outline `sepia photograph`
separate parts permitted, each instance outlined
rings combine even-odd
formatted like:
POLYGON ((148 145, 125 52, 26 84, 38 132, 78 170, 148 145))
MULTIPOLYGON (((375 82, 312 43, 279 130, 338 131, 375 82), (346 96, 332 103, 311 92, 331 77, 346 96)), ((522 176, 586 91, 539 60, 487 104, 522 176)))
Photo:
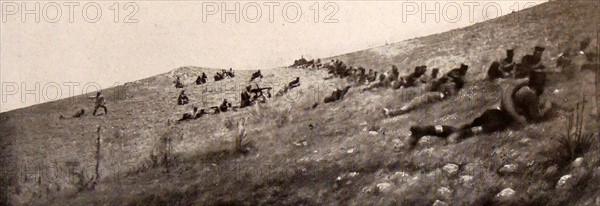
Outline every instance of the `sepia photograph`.
POLYGON ((163 206, 288 205, 511 206, 600 206, 600 0, 325 0, 275 1, 259 0, 0 0, 0 206, 43 205, 163 206))

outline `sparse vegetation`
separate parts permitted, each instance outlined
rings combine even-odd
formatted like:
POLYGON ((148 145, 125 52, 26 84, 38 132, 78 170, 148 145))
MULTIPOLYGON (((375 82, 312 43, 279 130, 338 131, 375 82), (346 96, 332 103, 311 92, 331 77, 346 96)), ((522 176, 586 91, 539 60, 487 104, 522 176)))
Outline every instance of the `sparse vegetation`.
POLYGON ((550 160, 550 164, 557 164, 560 166, 565 166, 567 165, 578 157, 582 157, 596 141, 594 133, 584 131, 583 126, 584 128, 585 104, 585 98, 582 102, 578 103, 575 109, 568 118, 565 133, 567 134, 561 134, 557 137, 552 138, 543 154, 545 156, 550 160))
MULTIPOLYGON (((1 156, 3 161, 14 157, 10 162, 63 163, 65 157, 73 157, 74 181, 63 183, 81 189, 75 195, 66 192, 33 197, 35 185, 16 183, 19 192, 10 191, 17 203, 36 205, 165 205, 383 205, 387 204, 430 205, 439 200, 452 205, 501 205, 496 196, 507 187, 515 193, 511 203, 526 205, 593 205, 600 194, 596 186, 600 180, 600 145, 589 133, 594 131, 589 112, 578 112, 572 117, 562 111, 548 121, 529 125, 525 128, 472 137, 457 144, 447 145, 438 138, 423 138, 418 147, 411 151, 393 149, 409 135, 409 125, 425 122, 439 124, 458 125, 469 122, 486 108, 494 106, 498 102, 497 85, 483 80, 483 69, 503 53, 504 46, 519 45, 517 58, 538 43, 545 45, 549 55, 556 55, 563 36, 573 35, 577 37, 597 31, 589 25, 599 22, 594 1, 552 1, 536 8, 535 12, 557 18, 541 18, 525 27, 514 17, 531 14, 535 10, 527 10, 462 29, 335 57, 352 66, 360 66, 382 72, 394 63, 404 74, 415 65, 425 64, 432 68, 439 67, 442 73, 464 62, 472 65, 465 88, 457 95, 437 104, 428 105, 396 118, 383 119, 379 111, 382 107, 402 105, 419 93, 418 88, 403 91, 382 89, 370 92, 350 91, 342 101, 310 108, 337 87, 320 87, 326 85, 343 84, 339 78, 322 80, 329 75, 323 70, 282 69, 263 70, 265 77, 254 82, 286 82, 294 76, 302 77, 301 95, 293 98, 288 93, 269 102, 234 112, 226 112, 175 125, 165 124, 166 119, 178 118, 190 108, 174 106, 178 90, 172 87, 172 75, 195 76, 210 69, 185 67, 166 74, 134 82, 129 93, 133 94, 124 100, 110 99, 111 114, 99 117, 86 117, 80 120, 57 121, 54 114, 85 103, 77 96, 71 102, 59 101, 0 114, 3 151, 16 157, 1 156), (80 162, 90 166, 95 154, 96 138, 90 133, 98 126, 102 126, 104 132, 119 127, 117 144, 102 143, 100 151, 116 151, 102 159, 102 179, 94 191, 87 191, 90 179, 80 162), (124 178, 117 180, 110 178, 115 165, 122 162, 130 165, 130 170, 124 178), (557 181, 564 175, 571 175, 572 189, 556 190, 557 181), (500 176, 496 171, 507 164, 519 165, 519 171, 500 176), (450 163, 458 165, 458 170, 447 176, 441 168, 450 163), (582 156, 583 165, 577 168, 567 167, 582 156)), ((574 105, 582 96, 592 96, 594 88, 589 71, 582 71, 574 76, 578 81, 565 81, 551 76, 546 94, 551 101, 563 105, 574 105)), ((185 87, 192 104, 204 108, 217 105, 222 101, 224 89, 211 82, 205 85, 185 87)), ((227 84, 245 84, 253 71, 236 71, 236 78, 221 80, 227 84)), ((49 178, 42 180, 62 185, 63 178, 49 178)), ((583 102, 580 107, 591 111, 594 105, 583 102)), ((550 67, 554 62, 545 56, 544 63, 550 67)))

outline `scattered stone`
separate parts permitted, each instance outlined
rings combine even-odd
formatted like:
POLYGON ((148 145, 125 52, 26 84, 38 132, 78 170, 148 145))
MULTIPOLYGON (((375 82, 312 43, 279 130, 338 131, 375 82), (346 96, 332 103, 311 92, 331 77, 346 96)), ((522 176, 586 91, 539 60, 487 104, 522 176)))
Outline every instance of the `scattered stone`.
POLYGON ((377 186, 378 190, 382 192, 386 192, 390 191, 391 184, 389 183, 381 183, 377 184, 377 186))
POLYGON ((432 141, 432 137, 430 136, 426 136, 422 137, 419 141, 419 144, 430 144, 432 141))
POLYGON ((306 146, 307 144, 308 143, 304 140, 298 140, 300 141, 296 141, 291 144, 294 144, 296 146, 306 146))
POLYGON ((473 180, 473 176, 469 175, 462 175, 461 177, 460 175, 459 182, 463 184, 468 183, 469 183, 473 180))
POLYGON ((419 176, 415 175, 415 176, 407 181, 408 185, 412 185, 416 184, 419 180, 419 176))
POLYGON ((378 134, 376 131, 371 131, 367 132, 371 135, 375 135, 374 136, 378 134))
POLYGON ((514 164, 509 164, 505 165, 501 168, 499 169, 499 173, 502 174, 506 174, 515 173, 517 170, 518 169, 518 165, 514 164))
POLYGON ((572 164, 573 167, 581 167, 583 164, 583 157, 579 157, 575 159, 572 164))
POLYGON ((446 187, 441 187, 437 190, 439 194, 445 197, 450 197, 450 196, 452 192, 451 190, 446 187))
POLYGON ((556 174, 558 171, 558 167, 557 165, 553 165, 549 167, 548 167, 545 172, 545 174, 548 178, 549 177, 556 175, 556 174))
POLYGON ((516 192, 512 189, 510 188, 506 188, 501 191, 501 192, 496 195, 497 198, 505 200, 509 199, 515 196, 516 192))
POLYGON ((406 182, 406 178, 410 176, 408 173, 399 171, 400 172, 396 172, 388 177, 387 179, 392 182, 400 185, 406 182))
POLYGON ((477 169, 477 164, 475 163, 469 163, 465 165, 463 171, 468 174, 472 174, 477 170, 476 167, 477 169))
POLYGON ((572 175, 568 174, 563 176, 562 176, 557 183, 556 188, 559 189, 567 188, 569 182, 572 178, 572 175))
POLYGON ((561 93, 560 92, 560 90, 558 89, 556 89, 552 92, 555 94, 561 93))
POLYGON ((361 126, 365 126, 369 123, 366 121, 362 122, 358 125, 361 126))
POLYGON ((354 153, 354 149, 351 149, 346 152, 349 154, 350 154, 354 153))
POLYGON ((443 166, 443 170, 450 176, 453 176, 457 174, 459 169, 459 166, 456 164, 450 163, 443 166))
POLYGON ((436 200, 433 204, 432 206, 448 206, 448 204, 446 202, 438 200, 436 200))
POLYGON ((519 143, 523 144, 527 144, 531 142, 531 139, 529 138, 521 138, 523 139, 519 140, 519 143))
POLYGON ((349 175, 350 177, 354 177, 360 173, 355 172, 351 172, 349 175))

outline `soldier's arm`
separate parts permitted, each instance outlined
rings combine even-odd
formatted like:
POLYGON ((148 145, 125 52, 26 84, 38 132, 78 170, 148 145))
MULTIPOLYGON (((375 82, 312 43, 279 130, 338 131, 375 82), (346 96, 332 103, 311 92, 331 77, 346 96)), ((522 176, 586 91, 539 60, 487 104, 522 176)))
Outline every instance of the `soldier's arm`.
POLYGON ((515 85, 517 86, 503 85, 501 95, 501 108, 511 116, 515 122, 516 122, 521 126, 526 124, 527 122, 525 117, 517 113, 515 108, 514 106, 514 102, 512 96, 514 89, 522 86, 527 83, 526 82, 522 82, 522 83, 515 85))

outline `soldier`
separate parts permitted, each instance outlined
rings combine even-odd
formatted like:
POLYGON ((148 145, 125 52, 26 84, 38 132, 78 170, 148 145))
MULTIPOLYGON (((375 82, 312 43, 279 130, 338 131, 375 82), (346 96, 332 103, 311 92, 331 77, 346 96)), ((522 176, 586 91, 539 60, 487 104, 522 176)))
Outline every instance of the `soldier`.
POLYGON ((431 79, 432 81, 436 79, 437 79, 437 77, 439 73, 439 68, 436 68, 432 69, 431 75, 431 79))
POLYGON ((188 103, 189 103, 189 99, 185 93, 185 90, 182 90, 179 95, 178 98, 177 102, 179 102, 176 104, 180 105, 184 105, 188 103))
POLYGON ((543 52, 545 49, 544 47, 536 46, 534 49, 534 54, 532 55, 525 55, 522 59, 520 63, 516 65, 514 76, 516 78, 526 78, 529 74, 530 71, 537 70, 541 70, 545 68, 541 61, 543 52))
POLYGON ((216 81, 214 82, 219 81, 224 79, 224 74, 221 74, 221 72, 217 72, 214 76, 214 81, 216 81))
POLYGON ((196 80, 195 82, 198 86, 199 85, 206 83, 208 78, 207 77, 205 73, 203 72, 201 76, 199 75, 196 80))
POLYGON ((102 95, 100 91, 98 91, 96 95, 97 96, 89 97, 87 98, 91 99, 95 99, 95 105, 93 113, 93 116, 96 116, 96 113, 99 108, 102 108, 104 111, 105 116, 107 113, 107 109, 105 105, 105 99, 103 95, 102 95))
POLYGON ((232 69, 231 67, 230 70, 227 72, 224 73, 231 78, 234 78, 235 76, 234 71, 232 69))
POLYGON ((369 84, 376 81, 378 76, 378 72, 377 71, 373 71, 371 74, 371 76, 367 77, 368 83, 369 84))
POLYGON ((300 86, 300 78, 298 77, 296 77, 296 79, 288 83, 288 89, 290 89, 300 86))
POLYGON ((487 77, 488 75, 488 80, 494 80, 500 78, 506 78, 511 76, 512 72, 514 69, 516 64, 513 60, 514 54, 514 50, 512 49, 507 49, 506 52, 507 57, 500 61, 494 61, 488 70, 487 77))
POLYGON ((249 84, 243 92, 242 90, 241 97, 240 108, 243 108, 251 105, 251 99, 250 101, 251 95, 250 96, 251 87, 249 84))
POLYGON ((419 66, 415 67, 414 71, 407 77, 406 78, 406 82, 403 86, 405 87, 403 88, 407 88, 416 86, 420 84, 419 78, 424 74, 425 74, 427 70, 427 66, 423 65, 421 66, 419 66))
POLYGON ((408 145, 410 148, 414 147, 421 137, 429 135, 446 138, 449 143, 455 143, 463 139, 477 134, 490 133, 503 130, 513 123, 517 123, 522 126, 530 122, 536 122, 544 119, 547 115, 552 107, 552 103, 542 100, 541 95, 543 94, 546 78, 546 74, 539 71, 531 71, 527 81, 523 81, 514 86, 504 87, 502 93, 500 108, 490 109, 486 110, 483 114, 472 122, 468 124, 458 127, 443 125, 427 125, 423 126, 415 125, 410 128, 411 135, 408 139, 408 145))
POLYGON ((204 110, 206 109, 200 109, 200 111, 199 111, 195 114, 194 119, 198 119, 205 115, 205 114, 209 114, 204 110))
POLYGON ((332 92, 332 94, 324 99, 324 103, 328 103, 332 102, 337 101, 343 98, 348 91, 350 87, 351 86, 346 86, 345 88, 340 90, 341 89, 336 89, 336 90, 332 92))
POLYGON ((193 109, 193 111, 191 112, 184 113, 181 119, 177 120, 178 122, 190 120, 194 119, 196 115, 198 108, 194 106, 193 109))
POLYGON ((428 89, 428 91, 416 97, 409 102, 405 105, 398 109, 394 110, 390 110, 386 108, 383 109, 383 112, 386 117, 391 117, 404 114, 422 105, 442 101, 458 93, 463 87, 465 82, 464 79, 464 75, 466 72, 467 65, 462 64, 461 67, 464 68, 465 72, 455 72, 457 76, 452 76, 455 74, 448 75, 444 75, 444 77, 432 82, 428 89))
MULTIPOLYGON (((255 89, 251 89, 250 92, 254 94, 253 99, 252 97, 251 102, 254 102, 259 100, 260 98, 261 102, 266 102, 267 98, 271 98, 271 93, 272 87, 267 87, 261 88, 257 83, 255 89), (263 91, 266 90, 267 95, 265 96, 263 91)), ((286 86, 286 90, 287 92, 287 88, 286 86)))
POLYGON ((223 112, 227 112, 228 110, 228 109, 232 107, 231 103, 228 102, 227 99, 224 99, 221 105, 217 107, 210 107, 215 110, 214 114, 217 114, 223 112))
POLYGON ((185 86, 181 83, 180 78, 181 77, 177 76, 175 81, 174 84, 175 82, 175 87, 178 88, 182 88, 185 86))
POLYGON ((358 70, 359 70, 358 77, 358 84, 364 84, 366 81, 367 80, 366 77, 365 69, 363 67, 359 67, 358 70))
POLYGON ((250 82, 251 82, 255 79, 260 77, 262 79, 263 77, 260 70, 259 70, 255 72, 254 72, 251 77, 250 82))
POLYGON ((77 113, 70 117, 65 117, 62 115, 59 116, 59 119, 64 119, 75 118, 79 118, 85 116, 85 111, 86 110, 82 109, 81 110, 77 112, 77 113))

